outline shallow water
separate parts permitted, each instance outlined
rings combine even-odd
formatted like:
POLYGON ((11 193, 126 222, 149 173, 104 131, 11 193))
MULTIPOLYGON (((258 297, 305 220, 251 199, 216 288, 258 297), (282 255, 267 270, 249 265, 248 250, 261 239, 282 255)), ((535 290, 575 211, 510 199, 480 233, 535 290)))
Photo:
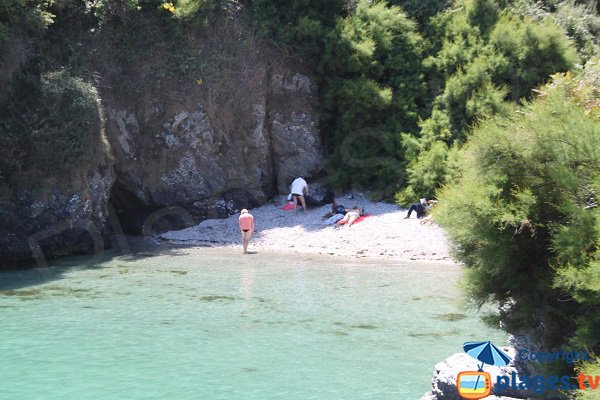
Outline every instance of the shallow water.
POLYGON ((129 256, 107 255, 102 261, 86 266, 86 258, 71 257, 52 263, 49 268, 0 273, 0 356, 0 399, 321 399, 417 399, 429 389, 435 363, 460 350, 464 341, 491 340, 504 345, 505 335, 482 324, 476 311, 463 309, 460 292, 454 285, 462 278, 461 268, 437 264, 383 264, 306 256, 242 255, 226 250, 201 249, 197 250, 173 250, 129 256))

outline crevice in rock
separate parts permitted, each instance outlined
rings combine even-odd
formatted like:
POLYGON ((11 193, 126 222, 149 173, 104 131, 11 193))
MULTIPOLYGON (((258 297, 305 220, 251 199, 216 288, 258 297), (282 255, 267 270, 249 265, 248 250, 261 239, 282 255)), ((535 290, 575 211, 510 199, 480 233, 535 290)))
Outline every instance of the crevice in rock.
POLYGON ((149 205, 128 189, 127 186, 117 179, 111 190, 110 205, 113 209, 115 213, 116 221, 112 223, 113 233, 120 234, 143 235, 163 233, 170 230, 183 229, 194 223, 195 221, 191 214, 183 207, 171 206, 149 205))
POLYGON ((273 65, 269 62, 266 69, 265 76, 265 86, 264 90, 265 94, 265 109, 263 126, 265 130, 269 148, 269 159, 271 174, 270 187, 265 187, 264 192, 273 195, 278 194, 278 178, 277 169, 275 163, 275 155, 273 143, 273 138, 270 114, 270 110, 271 106, 270 101, 271 97, 272 75, 273 65))

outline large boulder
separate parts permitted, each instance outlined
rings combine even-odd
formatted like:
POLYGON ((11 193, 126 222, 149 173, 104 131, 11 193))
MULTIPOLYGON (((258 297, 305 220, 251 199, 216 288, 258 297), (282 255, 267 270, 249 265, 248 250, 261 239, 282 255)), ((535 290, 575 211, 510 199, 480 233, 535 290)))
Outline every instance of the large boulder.
MULTIPOLYGON (((459 373, 465 371, 478 371, 479 362, 465 353, 458 353, 449 357, 445 360, 435 365, 435 369, 432 381, 432 389, 423 396, 420 400, 461 400, 457 388, 457 378, 459 373)), ((499 398, 506 399, 528 399, 534 397, 534 393, 530 391, 508 387, 500 393, 497 392, 497 382, 499 377, 507 377, 512 381, 513 377, 517 377, 517 387, 520 382, 519 377, 520 372, 512 361, 508 366, 501 367, 485 365, 484 371, 490 374, 492 382, 492 395, 485 398, 487 400, 499 398)), ((513 361, 516 357, 516 350, 512 347, 503 347, 502 350, 510 356, 513 361)))

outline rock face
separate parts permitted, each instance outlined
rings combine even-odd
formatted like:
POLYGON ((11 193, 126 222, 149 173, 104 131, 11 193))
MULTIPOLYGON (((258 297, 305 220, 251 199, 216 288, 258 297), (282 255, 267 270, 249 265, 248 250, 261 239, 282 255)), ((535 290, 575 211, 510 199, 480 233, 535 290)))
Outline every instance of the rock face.
MULTIPOLYGON (((478 371, 478 361, 464 353, 458 353, 449 357, 436 365, 432 381, 432 389, 421 398, 421 400, 461 400, 457 390, 457 377, 460 372, 465 371, 478 371)), ((520 389, 515 389, 509 387, 498 393, 497 383, 498 377, 509 377, 512 383, 513 373, 517 378, 517 388, 520 381, 518 379, 519 373, 513 361, 506 367, 485 366, 484 371, 490 374, 492 382, 492 392, 493 396, 489 396, 484 399, 489 400, 499 398, 508 400, 513 399, 527 399, 535 396, 532 392, 520 389)), ((516 357, 516 350, 512 347, 503 347, 502 349, 514 360, 516 357)))
POLYGON ((78 163, 76 168, 65 174, 57 174, 53 171, 26 174, 20 177, 19 182, 12 187, 0 186, 0 268, 12 267, 22 263, 34 261, 42 267, 48 259, 71 254, 86 253, 103 250, 106 240, 110 233, 108 221, 108 207, 111 188, 114 182, 113 161, 104 135, 100 130, 97 134, 98 140, 92 151, 88 154, 84 162, 78 163))
POLYGON ((250 208, 261 204, 277 193, 288 193, 291 181, 298 176, 313 176, 321 171, 323 159, 320 134, 317 128, 316 97, 315 90, 306 76, 281 70, 269 77, 266 68, 255 81, 255 86, 245 91, 249 94, 233 115, 224 115, 224 110, 214 109, 201 91, 189 91, 183 99, 155 98, 135 105, 109 106, 107 131, 116 159, 117 182, 113 189, 113 203, 118 212, 121 223, 127 232, 162 231, 188 225, 187 221, 210 217, 225 217, 242 208, 250 208), (174 206, 178 207, 177 211, 157 219, 152 216, 174 206), (152 226, 147 225, 150 218, 152 226))
MULTIPOLYGON (((67 159, 60 172, 34 166, 5 181, 0 175, 0 267, 76 253, 95 251, 110 233, 150 234, 189 226, 205 218, 223 218, 243 208, 250 208, 263 204, 276 193, 287 194, 293 179, 301 175, 310 181, 323 171, 323 151, 317 123, 317 91, 301 67, 265 44, 239 20, 233 19, 219 28, 201 29, 177 51, 196 57, 174 73, 161 71, 174 64, 160 63, 160 56, 171 59, 171 52, 154 53, 141 61, 114 65, 112 58, 94 56, 114 52, 110 29, 91 46, 89 71, 98 71, 94 84, 98 94, 98 125, 94 150, 84 154, 82 163, 67 159)), ((0 79, 0 92, 9 91, 9 85, 0 79)))
POLYGON ((269 117, 270 136, 271 138, 277 189, 280 194, 288 193, 291 180, 299 176, 303 176, 319 170, 323 167, 320 135, 316 125, 316 110, 314 101, 315 89, 309 79, 298 72, 291 76, 283 74, 275 74, 271 81, 271 89, 269 117))

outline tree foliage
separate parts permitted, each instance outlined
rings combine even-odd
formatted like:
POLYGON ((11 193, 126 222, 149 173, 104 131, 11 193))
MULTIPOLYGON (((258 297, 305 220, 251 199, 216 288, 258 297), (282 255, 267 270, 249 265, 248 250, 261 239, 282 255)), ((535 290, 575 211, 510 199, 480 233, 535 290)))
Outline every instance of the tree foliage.
POLYGON ((48 10, 53 2, 50 0, 36 0, 32 1, 18 0, 0 0, 0 46, 4 45, 9 38, 10 32, 21 34, 31 34, 42 30, 53 22, 53 16, 48 10))
POLYGON ((401 132, 415 132, 424 88, 421 70, 422 39, 416 29, 416 25, 397 7, 391 7, 382 2, 376 3, 361 0, 357 5, 354 14, 346 18, 338 18, 334 29, 326 35, 325 48, 319 67, 323 85, 323 127, 332 133, 330 148, 335 163, 339 168, 334 180, 339 186, 368 186, 374 189, 385 190, 388 196, 392 194, 402 177, 401 163, 403 159, 399 139, 401 132), (344 158, 339 152, 340 144, 345 141, 351 141, 353 162, 348 163, 348 157, 344 158), (370 134, 363 138, 355 132, 368 127, 370 134), (374 164, 373 157, 377 157, 380 162, 374 164))
POLYGON ((600 126, 598 81, 600 77, 599 65, 594 63, 576 77, 569 73, 555 76, 551 84, 544 87, 539 98, 527 104, 523 109, 505 116, 497 116, 480 124, 473 132, 468 142, 460 152, 459 177, 457 185, 448 185, 441 192, 436 217, 448 231, 455 244, 456 255, 468 268, 468 285, 470 296, 479 303, 494 299, 504 305, 503 321, 508 332, 531 334, 549 349, 566 344, 578 349, 600 350, 600 316, 597 312, 600 302, 600 209, 598 204, 600 189, 600 126))
POLYGON ((97 91, 94 87, 78 78, 73 78, 66 70, 45 74, 40 82, 30 86, 28 91, 13 99, 0 113, 0 176, 6 179, 25 170, 33 171, 42 170, 52 173, 67 171, 92 152, 100 143, 101 122, 99 98, 97 91), (28 114, 21 113, 26 106, 28 114))
POLYGON ((291 45, 298 49, 311 55, 317 55, 323 50, 323 38, 336 23, 337 17, 342 17, 348 12, 348 5, 346 0, 331 0, 327 1, 313 0, 252 0, 250 4, 252 9, 252 17, 259 32, 274 41, 291 45))
MULTIPOLYGON (((549 18, 539 22, 513 13, 490 0, 464 0, 454 11, 437 15, 432 23, 434 37, 438 37, 440 44, 431 46, 436 51, 423 61, 432 82, 442 83, 432 105, 431 121, 427 120, 421 124, 420 140, 424 143, 420 146, 419 156, 410 160, 407 167, 407 187, 396 196, 401 205, 410 202, 414 195, 430 197, 435 196, 435 190, 446 182, 447 173, 435 173, 435 179, 422 179, 419 174, 426 174, 431 165, 426 162, 435 159, 437 170, 448 168, 448 158, 443 155, 444 146, 434 145, 435 140, 443 141, 447 148, 464 143, 473 124, 480 118, 497 114, 504 114, 512 108, 507 102, 517 102, 530 97, 534 87, 546 81, 552 73, 569 70, 577 60, 576 51, 562 29, 549 18), (439 123, 447 120, 447 125, 439 123)), ((405 146, 410 146, 410 138, 404 136, 405 146)))

